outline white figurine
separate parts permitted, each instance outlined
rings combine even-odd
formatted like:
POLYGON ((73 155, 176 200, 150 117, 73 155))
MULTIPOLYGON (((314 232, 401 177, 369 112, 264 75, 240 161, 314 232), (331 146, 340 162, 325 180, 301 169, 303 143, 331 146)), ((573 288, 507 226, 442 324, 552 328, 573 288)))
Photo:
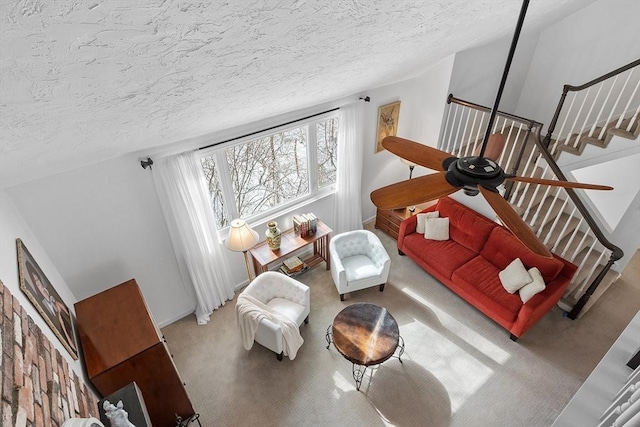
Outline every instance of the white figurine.
POLYGON ((103 409, 105 410, 105 414, 110 421, 112 427, 135 427, 128 419, 128 413, 123 409, 123 405, 122 400, 118 401, 117 406, 112 404, 106 399, 103 404, 103 409))

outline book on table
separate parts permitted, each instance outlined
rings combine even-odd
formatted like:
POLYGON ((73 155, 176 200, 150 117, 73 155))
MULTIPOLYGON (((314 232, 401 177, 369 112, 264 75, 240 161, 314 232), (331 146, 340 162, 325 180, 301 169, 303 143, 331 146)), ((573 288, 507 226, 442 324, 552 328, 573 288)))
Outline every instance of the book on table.
POLYGON ((299 258, 299 257, 295 256, 284 260, 283 265, 287 273, 294 273, 303 269, 305 265, 303 261, 299 258))
POLYGON ((309 267, 306 265, 301 269, 294 272, 289 272, 284 265, 282 265, 279 270, 281 273, 286 275, 289 277, 294 277, 299 275, 309 270, 309 267))
POLYGON ((317 230, 317 224, 318 218, 312 213, 294 215, 293 218, 294 232, 304 238, 309 237, 315 234, 317 230))
POLYGON ((293 218, 294 232, 299 235, 301 234, 301 225, 303 220, 302 219, 299 215, 294 215, 293 218))

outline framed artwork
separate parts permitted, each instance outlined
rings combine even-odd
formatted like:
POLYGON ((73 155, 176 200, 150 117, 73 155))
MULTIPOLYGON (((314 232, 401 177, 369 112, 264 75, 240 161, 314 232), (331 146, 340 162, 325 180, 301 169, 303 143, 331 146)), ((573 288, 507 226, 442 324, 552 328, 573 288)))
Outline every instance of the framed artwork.
POLYGON ((397 101, 392 103, 380 106, 378 110, 377 130, 376 135, 377 139, 376 144, 376 153, 377 153, 383 150, 382 141, 386 136, 396 136, 401 102, 397 101))
POLYGON ((16 241, 20 288, 37 310, 73 358, 78 360, 78 354, 72 318, 69 309, 45 275, 22 241, 19 237, 16 241))

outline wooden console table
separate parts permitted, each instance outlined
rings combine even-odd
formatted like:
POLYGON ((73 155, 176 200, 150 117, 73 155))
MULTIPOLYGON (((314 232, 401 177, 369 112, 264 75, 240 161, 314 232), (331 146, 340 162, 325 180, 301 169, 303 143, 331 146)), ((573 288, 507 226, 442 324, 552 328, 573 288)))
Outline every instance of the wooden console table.
POLYGON ((284 231, 281 236, 281 245, 279 250, 274 251, 269 248, 266 240, 259 243, 249 251, 252 257, 255 274, 258 275, 268 270, 268 266, 279 261, 282 262, 294 252, 303 248, 313 243, 314 254, 308 258, 303 260, 308 267, 312 267, 323 261, 326 263, 326 270, 330 269, 329 250, 329 241, 332 230, 322 222, 318 220, 316 233, 312 236, 304 238, 302 237, 292 229, 284 231))

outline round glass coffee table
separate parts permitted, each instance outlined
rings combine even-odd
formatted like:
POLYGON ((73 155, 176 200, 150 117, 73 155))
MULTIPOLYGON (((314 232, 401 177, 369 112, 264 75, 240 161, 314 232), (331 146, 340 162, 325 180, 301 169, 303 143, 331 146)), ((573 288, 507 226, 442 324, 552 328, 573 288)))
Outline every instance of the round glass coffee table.
POLYGON ((399 334, 398 324, 391 314, 384 308, 370 303, 357 303, 348 306, 336 315, 332 324, 327 328, 326 337, 328 350, 332 342, 341 355, 353 364, 352 369, 353 376, 358 391, 368 367, 378 365, 392 357, 398 351, 397 357, 401 363, 401 357, 404 351, 404 341, 399 334))

